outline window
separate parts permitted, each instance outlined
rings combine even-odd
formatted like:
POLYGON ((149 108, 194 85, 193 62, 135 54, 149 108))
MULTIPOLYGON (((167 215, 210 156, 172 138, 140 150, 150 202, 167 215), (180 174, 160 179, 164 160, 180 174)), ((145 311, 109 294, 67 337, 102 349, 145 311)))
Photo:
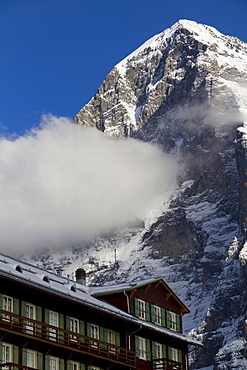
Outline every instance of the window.
MULTIPOLYGON (((5 296, 4 294, 3 299, 3 310, 10 312, 13 312, 13 298, 8 296, 5 296)), ((3 317, 5 321, 10 320, 10 316, 8 315, 3 315, 3 317)))
POLYGON ((141 359, 144 360, 150 361, 151 359, 150 340, 147 339, 142 337, 136 336, 135 337, 135 344, 136 356, 141 359))
MULTIPOLYGON (((11 363, 12 361, 12 345, 11 345, 7 343, 2 343, 2 363, 11 363)), ((10 367, 6 366, 4 367, 1 368, 3 369, 7 369, 10 367)))
MULTIPOLYGON (((77 333, 79 333, 79 320, 75 318, 70 318, 70 331, 77 333)), ((71 340, 76 341, 78 340, 76 339, 78 339, 76 335, 71 335, 70 338, 71 340)))
POLYGON ((176 361, 177 363, 178 359, 178 350, 174 348, 171 348, 171 360, 176 361))
POLYGON ((50 370, 58 370, 59 366, 58 368, 58 358, 54 357, 50 357, 50 370))
POLYGON ((107 342, 111 344, 115 344, 116 343, 115 332, 110 330, 108 330, 107 337, 107 342))
POLYGON ((146 317, 145 310, 145 302, 139 299, 138 300, 138 306, 139 318, 144 319, 144 321, 146 317))
MULTIPOLYGON (((49 316, 49 324, 55 327, 58 327, 58 313, 53 311, 49 311, 50 315, 49 316)), ((53 328, 49 328, 49 334, 50 332, 49 339, 55 341, 56 341, 57 331, 57 330, 53 328)))
POLYGON ((154 323, 158 325, 161 325, 161 308, 157 306, 154 306, 154 323))
POLYGON ((32 368, 36 368, 37 367, 36 364, 36 360, 37 356, 36 352, 31 350, 27 350, 27 366, 32 368))
POLYGON ((177 327, 176 322, 176 314, 173 312, 169 312, 170 318, 170 329, 176 331, 177 327))
POLYGON ((146 340, 144 338, 140 337, 139 338, 139 358, 142 359, 146 360, 146 340))
MULTIPOLYGON (((91 325, 91 337, 95 339, 99 339, 99 326, 92 324, 91 325)), ((96 342, 91 342, 92 346, 97 347, 98 345, 99 344, 95 341, 96 342)))
MULTIPOLYGON (((26 306, 26 317, 30 319, 35 320, 36 318, 36 307, 34 305, 27 303, 26 306)), ((33 334, 34 328, 34 323, 30 321, 29 323, 27 320, 26 333, 31 334, 33 334)))
MULTIPOLYGON (((107 333, 107 342, 114 345, 116 344, 116 333, 114 331, 110 330, 108 330, 107 333)), ((116 348, 114 347, 109 347, 109 351, 112 352, 116 352, 116 348)))
POLYGON ((77 362, 71 361, 71 370, 79 370, 79 363, 77 362))
POLYGON ((159 343, 155 342, 154 344, 154 348, 155 352, 154 355, 156 359, 162 358, 163 357, 162 352, 162 345, 159 343))
POLYGON ((3 299, 3 310, 10 312, 13 312, 13 298, 8 296, 5 296, 4 294, 3 299))
POLYGON ((91 326, 91 337, 97 339, 99 339, 99 327, 93 324, 91 326))

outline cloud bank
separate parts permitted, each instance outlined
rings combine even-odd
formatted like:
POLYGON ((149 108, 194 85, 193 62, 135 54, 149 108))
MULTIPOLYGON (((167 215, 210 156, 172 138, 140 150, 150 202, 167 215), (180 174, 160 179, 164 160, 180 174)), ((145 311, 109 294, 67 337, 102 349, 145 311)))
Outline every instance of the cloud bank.
POLYGON ((52 116, 45 116, 39 129, 35 129, 26 135, 11 141, 5 138, 0 139, 0 223, 1 227, 0 252, 14 251, 21 253, 44 247, 58 247, 87 240, 113 227, 118 226, 136 218, 142 218, 151 208, 155 198, 173 185, 177 170, 175 161, 168 157, 157 147, 131 139, 125 140, 112 140, 97 130, 76 125, 66 118, 59 118, 52 116))

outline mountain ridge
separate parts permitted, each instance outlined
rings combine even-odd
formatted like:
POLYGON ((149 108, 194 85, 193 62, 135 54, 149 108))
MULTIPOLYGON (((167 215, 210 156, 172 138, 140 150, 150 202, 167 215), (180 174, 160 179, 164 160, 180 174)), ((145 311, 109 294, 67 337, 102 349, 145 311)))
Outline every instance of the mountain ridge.
POLYGON ((75 123, 97 128, 112 138, 123 138, 130 137, 158 145, 163 151, 176 158, 181 170, 177 179, 177 187, 164 199, 158 200, 156 205, 144 219, 117 229, 86 244, 74 246, 59 252, 50 252, 41 258, 37 256, 32 257, 44 267, 54 269, 57 264, 63 264, 66 272, 71 274, 75 266, 82 266, 89 272, 89 281, 95 284, 114 281, 116 265, 113 256, 113 249, 118 248, 117 272, 119 281, 133 280, 141 278, 162 276, 192 311, 185 319, 185 331, 202 340, 206 348, 191 353, 191 368, 208 368, 216 370, 245 369, 247 365, 244 352, 245 336, 247 271, 246 234, 247 206, 246 173, 247 169, 246 152, 247 118, 247 45, 235 37, 223 35, 212 27, 200 25, 192 21, 181 20, 169 29, 150 39, 113 68, 88 104, 75 116, 75 123))

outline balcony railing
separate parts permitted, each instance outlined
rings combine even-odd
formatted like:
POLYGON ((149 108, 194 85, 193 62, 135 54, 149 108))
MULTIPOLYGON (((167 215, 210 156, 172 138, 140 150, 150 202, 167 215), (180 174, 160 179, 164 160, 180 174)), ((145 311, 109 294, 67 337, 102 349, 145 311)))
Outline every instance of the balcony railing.
POLYGON ((168 359, 162 358, 161 359, 157 359, 152 361, 152 369, 155 370, 184 370, 184 368, 182 364, 168 359))
POLYGON ((0 364, 0 370, 33 370, 35 369, 27 366, 26 366, 18 364, 12 363, 13 362, 10 362, 6 363, 0 364))
MULTIPOLYGON (((121 347, 101 341, 97 339, 85 336, 81 334, 62 329, 42 322, 20 316, 6 311, 0 310, 0 328, 4 329, 9 332, 34 338, 41 341, 45 342, 49 341, 58 346, 72 349, 82 353, 94 356, 100 358, 107 359, 111 362, 116 363, 133 368, 136 368, 136 355, 134 351, 131 351, 121 347)), ((17 364, 12 366, 18 366, 17 364)))

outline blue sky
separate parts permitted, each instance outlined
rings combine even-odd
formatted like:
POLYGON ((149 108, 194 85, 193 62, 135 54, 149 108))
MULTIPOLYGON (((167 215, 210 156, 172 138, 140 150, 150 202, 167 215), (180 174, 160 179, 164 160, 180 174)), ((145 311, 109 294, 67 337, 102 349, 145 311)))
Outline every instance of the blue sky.
POLYGON ((73 118, 78 111, 89 101, 113 66, 134 50, 149 38, 169 27, 180 19, 188 19, 213 26, 223 33, 236 36, 247 43, 247 0, 209 0, 205 1, 191 0, 104 0, 0 0, 0 47, 1 51, 0 66, 0 134, 7 135, 14 133, 21 135, 31 128, 38 125, 41 115, 45 113, 51 113, 57 116, 65 116, 73 118))

